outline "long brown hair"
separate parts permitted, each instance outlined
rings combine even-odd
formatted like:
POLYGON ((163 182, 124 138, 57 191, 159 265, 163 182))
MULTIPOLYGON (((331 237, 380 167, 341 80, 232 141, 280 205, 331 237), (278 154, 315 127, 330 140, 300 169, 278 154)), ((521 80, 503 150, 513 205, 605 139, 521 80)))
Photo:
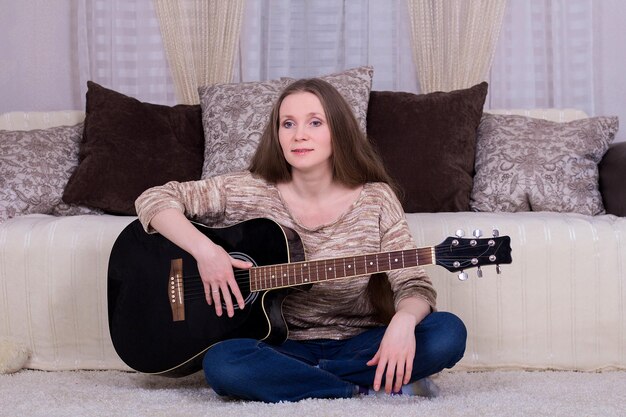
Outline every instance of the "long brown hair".
MULTIPOLYGON (((398 188, 388 174, 380 158, 374 148, 360 128, 351 108, 340 93, 329 83, 317 78, 297 80, 285 88, 272 108, 270 117, 249 167, 251 174, 259 176, 272 183, 291 181, 291 169, 284 156, 278 137, 280 118, 280 107, 285 97, 298 92, 308 92, 314 94, 321 102, 330 129, 332 148, 331 162, 334 180, 350 187, 354 187, 369 182, 385 182, 398 194, 398 188)), ((368 298, 373 306, 378 320, 382 323, 388 323, 395 312, 392 291, 385 273, 371 275, 367 289, 368 298)))

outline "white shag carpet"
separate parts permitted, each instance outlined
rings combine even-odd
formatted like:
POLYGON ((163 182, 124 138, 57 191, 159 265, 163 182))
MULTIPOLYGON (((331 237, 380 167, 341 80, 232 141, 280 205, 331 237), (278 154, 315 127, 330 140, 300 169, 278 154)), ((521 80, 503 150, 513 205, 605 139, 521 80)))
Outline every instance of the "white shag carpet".
POLYGON ((372 416, 425 416, 429 417, 480 416, 626 416, 626 371, 610 371, 599 373, 534 371, 444 372, 433 378, 441 389, 441 395, 434 399, 407 396, 363 397, 344 400, 327 400, 311 399, 293 403, 269 404, 221 399, 206 385, 200 373, 181 379, 175 379, 115 371, 84 371, 50 372, 24 370, 14 374, 0 375, 0 416, 132 416, 218 416, 223 417, 268 416, 302 417, 337 416, 363 417, 372 416))

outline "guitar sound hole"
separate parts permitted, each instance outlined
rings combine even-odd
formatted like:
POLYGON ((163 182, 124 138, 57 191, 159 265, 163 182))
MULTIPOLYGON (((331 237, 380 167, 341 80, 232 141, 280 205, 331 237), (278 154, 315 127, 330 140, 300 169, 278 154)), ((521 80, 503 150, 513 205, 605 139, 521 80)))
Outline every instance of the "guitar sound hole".
MULTIPOLYGON (((255 302, 260 292, 251 292, 249 285, 249 272, 245 270, 235 269, 235 275, 239 288, 244 299, 246 306, 255 302)), ((228 254, 235 259, 241 260, 252 263, 254 267, 258 265, 253 258, 244 253, 238 252, 232 252, 228 254)), ((235 310, 239 310, 239 307, 235 301, 233 304, 235 310)), ((227 307, 224 302, 222 302, 223 309, 227 307)), ((234 297, 231 292, 232 298, 234 302, 234 297)))

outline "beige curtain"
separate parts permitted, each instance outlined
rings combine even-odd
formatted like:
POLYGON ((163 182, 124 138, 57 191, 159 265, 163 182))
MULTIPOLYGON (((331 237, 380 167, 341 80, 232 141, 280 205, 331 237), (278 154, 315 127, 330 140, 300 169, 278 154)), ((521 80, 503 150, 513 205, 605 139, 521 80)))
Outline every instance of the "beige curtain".
POLYGON ((198 86, 232 81, 233 63, 241 29, 244 0, 154 0, 164 44, 175 85, 178 103, 187 104, 199 104, 198 86))
POLYGON ((487 79, 501 26, 507 0, 407 0, 411 20, 413 48, 421 92, 446 91, 469 87, 487 79))

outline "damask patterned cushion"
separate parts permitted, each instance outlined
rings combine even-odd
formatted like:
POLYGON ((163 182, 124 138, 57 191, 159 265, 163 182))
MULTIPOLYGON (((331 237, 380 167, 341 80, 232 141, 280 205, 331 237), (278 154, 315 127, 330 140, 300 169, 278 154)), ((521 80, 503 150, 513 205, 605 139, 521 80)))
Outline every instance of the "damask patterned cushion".
POLYGON ((71 215, 95 213, 100 211, 61 202, 61 196, 70 176, 78 164, 78 150, 83 131, 83 123, 72 126, 63 126, 46 129, 22 131, 0 131, 0 222, 20 215, 33 214, 71 215))
POLYGON ((561 123, 521 116, 485 114, 479 126, 474 182, 470 204, 473 211, 502 211, 506 212, 533 211, 573 212, 588 215, 596 215, 605 213, 598 185, 598 164, 618 130, 618 117, 596 117, 561 123))
MULTIPOLYGON (((204 163, 202 173, 202 178, 246 169, 259 141, 268 119, 272 107, 283 89, 296 80, 289 78, 262 82, 251 82, 222 84, 200 87, 199 91, 205 140, 204 163)), ((373 68, 366 66, 320 77, 334 86, 344 97, 352 107, 361 127, 365 132, 369 96, 373 74, 373 68)))
POLYGON ((134 200, 146 189, 172 180, 185 181, 200 179, 204 146, 201 118, 201 109, 199 105, 187 105, 167 106, 143 102, 89 81, 86 99, 86 112, 84 137, 80 145, 79 166, 71 177, 63 195, 63 201, 99 208, 109 213, 129 215, 136 215, 134 200))

